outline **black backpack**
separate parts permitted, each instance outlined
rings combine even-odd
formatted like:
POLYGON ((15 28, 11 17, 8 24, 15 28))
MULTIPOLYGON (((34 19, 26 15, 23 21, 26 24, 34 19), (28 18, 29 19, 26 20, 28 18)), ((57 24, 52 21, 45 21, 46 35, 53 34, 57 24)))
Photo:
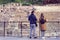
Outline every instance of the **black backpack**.
POLYGON ((40 22, 42 24, 43 24, 47 21, 45 19, 41 19, 40 22))

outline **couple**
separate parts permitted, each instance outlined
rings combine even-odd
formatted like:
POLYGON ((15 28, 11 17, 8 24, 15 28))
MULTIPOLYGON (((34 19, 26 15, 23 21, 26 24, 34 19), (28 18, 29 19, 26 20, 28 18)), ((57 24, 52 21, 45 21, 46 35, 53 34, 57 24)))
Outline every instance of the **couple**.
MULTIPOLYGON (((36 30, 37 24, 37 19, 35 15, 34 14, 34 9, 31 13, 31 15, 29 15, 28 19, 30 23, 30 38, 35 37, 33 38, 37 38, 36 32, 37 34, 36 30)), ((42 12, 41 15, 39 19, 39 27, 41 31, 41 36, 44 37, 45 32, 46 28, 45 25, 46 19, 45 21, 44 16, 42 12)))

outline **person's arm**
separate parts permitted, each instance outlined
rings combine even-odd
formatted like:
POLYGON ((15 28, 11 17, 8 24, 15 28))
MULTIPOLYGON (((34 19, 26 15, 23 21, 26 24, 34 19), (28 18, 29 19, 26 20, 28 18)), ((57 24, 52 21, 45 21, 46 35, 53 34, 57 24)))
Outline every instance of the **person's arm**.
POLYGON ((35 17, 36 22, 37 20, 36 15, 35 17))
POLYGON ((38 25, 37 24, 37 19, 35 15, 36 24, 35 22, 37 28, 38 25))
POLYGON ((30 20, 30 15, 28 18, 29 22, 30 20))
POLYGON ((47 21, 46 17, 45 19, 44 17, 45 23, 47 21))

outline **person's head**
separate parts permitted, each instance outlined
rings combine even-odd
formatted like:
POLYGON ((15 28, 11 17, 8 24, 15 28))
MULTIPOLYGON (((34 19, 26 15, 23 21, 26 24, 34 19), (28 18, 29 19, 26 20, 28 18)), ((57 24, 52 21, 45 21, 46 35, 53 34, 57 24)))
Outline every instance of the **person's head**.
POLYGON ((33 14, 34 14, 34 10, 30 13, 33 14))
POLYGON ((42 12, 41 14, 41 18, 44 18, 44 14, 42 12))

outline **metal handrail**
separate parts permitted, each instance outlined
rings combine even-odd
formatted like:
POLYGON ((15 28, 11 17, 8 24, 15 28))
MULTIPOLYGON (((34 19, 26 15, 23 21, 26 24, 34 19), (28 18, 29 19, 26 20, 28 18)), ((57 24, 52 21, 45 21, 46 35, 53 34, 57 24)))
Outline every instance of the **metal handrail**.
MULTIPOLYGON (((29 23, 29 21, 8 21, 10 22, 6 21, 7 22, 0 21, 0 23, 5 23, 3 24, 4 26, 4 37, 5 35, 5 26, 6 28, 5 24, 8 23, 20 23, 21 25, 20 24, 21 27, 21 31, 20 29, 21 33, 20 33, 22 38, 23 34, 22 32, 23 28, 22 30, 22 24, 25 23, 29 23)), ((58 23, 59 25, 60 21, 48 21, 45 23, 58 23)), ((36 22, 39 23, 39 21, 36 22)))

